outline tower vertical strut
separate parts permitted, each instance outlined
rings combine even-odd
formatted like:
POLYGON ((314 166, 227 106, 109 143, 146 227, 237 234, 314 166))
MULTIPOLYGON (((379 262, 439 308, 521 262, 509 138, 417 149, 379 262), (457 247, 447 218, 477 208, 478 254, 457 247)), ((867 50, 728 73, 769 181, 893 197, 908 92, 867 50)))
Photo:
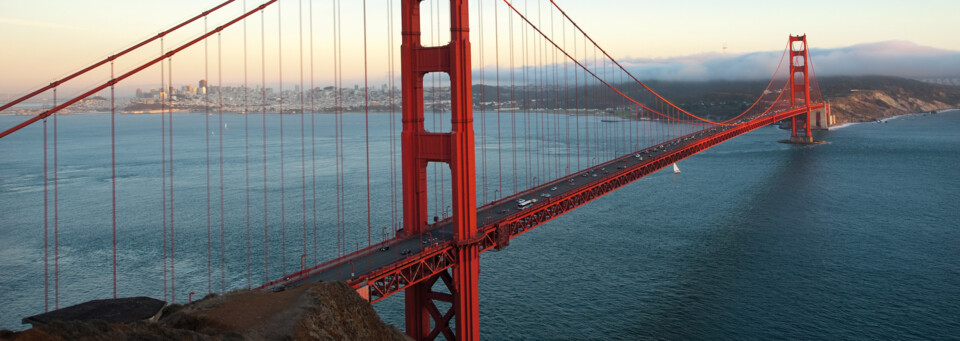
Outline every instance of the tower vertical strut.
POLYGON ((789 39, 790 72, 789 77, 790 101, 791 107, 805 106, 807 110, 805 114, 791 117, 791 137, 789 141, 792 143, 813 143, 813 139, 811 131, 811 111, 810 106, 811 102, 809 80, 810 82, 809 67, 808 48, 806 39, 806 35, 790 36, 789 39))
POLYGON ((402 144, 403 208, 404 229, 412 235, 418 235, 428 229, 426 171, 429 162, 447 163, 451 172, 452 205, 456 263, 449 272, 443 272, 406 290, 406 333, 416 340, 431 340, 442 334, 449 340, 479 340, 478 298, 479 250, 477 234, 474 133, 473 129, 468 0, 450 0, 450 21, 451 41, 445 46, 425 47, 421 46, 420 13, 420 0, 402 0, 402 38, 401 57, 403 112, 402 144), (447 133, 426 132, 424 126, 423 79, 428 72, 445 72, 449 74, 451 97, 451 131, 447 133), (450 293, 434 292, 431 288, 439 280, 443 281, 450 293), (450 302, 450 310, 444 313, 439 312, 435 301, 450 302))

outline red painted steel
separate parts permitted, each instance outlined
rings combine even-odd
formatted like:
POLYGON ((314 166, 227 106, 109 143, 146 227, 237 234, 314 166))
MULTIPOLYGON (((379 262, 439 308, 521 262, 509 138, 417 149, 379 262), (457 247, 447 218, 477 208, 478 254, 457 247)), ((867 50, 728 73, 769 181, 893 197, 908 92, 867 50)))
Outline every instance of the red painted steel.
MULTIPOLYGON (((204 12, 175 26, 145 40, 94 64, 72 74, 52 82, 49 84, 28 94, 0 106, 0 111, 2 111, 51 89, 110 62, 111 63, 122 56, 154 41, 163 38, 168 34, 178 30, 183 27, 222 8, 236 0, 228 0, 204 12)), ((4 132, 3 136, 7 135, 11 132, 4 132)))
MULTIPOLYGON (((473 242, 479 245, 480 252, 501 249, 509 244, 510 240, 563 214, 568 212, 626 185, 686 158, 733 138, 753 130, 806 113, 807 107, 791 109, 739 124, 642 163, 615 172, 575 191, 547 199, 548 204, 524 210, 498 221, 481 226, 473 242)), ((351 283, 356 289, 367 285, 371 291, 371 301, 375 302, 425 281, 457 263, 455 250, 456 242, 450 241, 416 255, 405 258, 390 266, 375 270, 351 283)), ((513 196, 484 206, 494 206, 517 197, 521 197, 564 182, 578 175, 574 174, 553 181, 513 196)), ((618 163, 624 158, 632 157, 632 153, 592 168, 610 167, 618 163)), ((827 105, 822 103, 808 107, 812 110, 823 108, 827 105)), ((664 143, 684 139, 685 135, 664 143)))
MULTIPOLYGON (((473 237, 477 234, 474 136, 472 110, 471 56, 470 54, 468 0, 450 0, 451 41, 448 45, 426 48, 421 45, 420 16, 420 0, 403 0, 402 5, 402 31, 401 64, 403 109, 402 154, 404 226, 411 235, 422 234, 427 223, 426 167, 428 162, 443 162, 449 164, 452 178, 452 216, 454 223, 454 242, 449 251, 454 266, 449 266, 452 276, 444 271, 413 271, 412 274, 427 274, 431 276, 415 281, 406 281, 406 333, 416 340, 430 340, 442 333, 449 339, 479 340, 478 292, 479 248, 473 237), (424 128, 423 93, 423 76, 430 72, 447 72, 450 78, 451 104, 451 131, 447 133, 427 133, 424 128), (433 302, 440 297, 450 300, 451 310, 441 316, 433 302), (451 294, 434 293, 431 289, 438 277, 444 280, 451 294), (455 334, 448 323, 455 317, 455 334)), ((400 277, 381 277, 384 283, 396 283, 400 277)))
POLYGON ((59 105, 0 133, 0 139, 31 124, 46 118, 55 113, 117 83, 158 63, 177 54, 187 48, 215 34, 219 33, 224 29, 265 8, 279 0, 269 0, 263 4, 224 24, 172 50, 129 71, 59 105))
MULTIPOLYGON (((448 339, 478 338, 476 299, 476 264, 479 253, 505 248, 512 239, 561 215, 654 172, 732 138, 767 125, 827 107, 826 103, 813 104, 809 101, 788 106, 782 95, 791 92, 792 84, 788 83, 770 108, 748 121, 705 129, 661 143, 665 146, 691 136, 697 139, 661 155, 603 176, 573 191, 551 198, 538 205, 476 228, 475 194, 471 191, 467 198, 456 195, 474 187, 472 130, 468 103, 471 98, 451 97, 456 101, 452 133, 429 133, 423 130, 422 78, 427 72, 442 71, 434 68, 455 68, 457 52, 438 52, 438 48, 419 48, 419 31, 416 0, 404 2, 404 96, 403 145, 405 229, 409 235, 420 235, 426 232, 426 162, 448 162, 454 171, 454 198, 468 202, 465 207, 455 201, 455 238, 398 260, 394 263, 367 273, 349 281, 352 286, 363 291, 372 303, 402 291, 406 292, 407 333, 417 339, 431 339, 443 333, 448 339), (431 61, 429 67, 417 63, 417 59, 427 56, 449 56, 450 62, 431 61), (450 293, 435 292, 431 289, 438 280, 443 280, 450 293), (441 314, 437 308, 436 301, 452 303, 451 310, 441 314), (456 317, 457 331, 471 331, 472 334, 454 333, 449 324, 456 317), (466 171, 454 163, 470 164, 466 171), (469 132, 458 137, 458 132, 469 132), (465 297, 469 290, 473 296, 465 297)), ((380 246, 391 244, 393 239, 294 274, 284 279, 265 284, 261 288, 304 279, 377 250, 380 246)), ((489 204, 484 208, 522 197, 565 182, 580 175, 572 174, 489 204)), ((611 169, 636 153, 631 153, 593 167, 611 169)), ((469 87, 457 88, 470 80, 451 75, 452 91, 460 91, 469 87)), ((468 42, 462 41, 464 51, 469 51, 468 42)), ((469 65, 462 65, 463 70, 469 70, 469 65)), ((453 11, 465 11, 454 6, 453 11)))
POLYGON ((789 77, 790 101, 791 107, 805 106, 807 110, 806 115, 802 116, 795 116, 791 118, 791 142, 813 143, 811 129, 810 91, 809 62, 806 35, 794 36, 789 36, 789 43, 788 48, 790 56, 790 73, 789 77), (803 78, 799 81, 798 76, 803 78), (795 46, 798 42, 800 46, 795 46), (798 100, 798 95, 801 96, 798 100))
MULTIPOLYGON (((406 294, 406 320, 407 334, 417 340, 431 340, 442 334, 448 340, 479 340, 478 282, 480 253, 507 247, 511 239, 647 175, 744 133, 789 118, 793 124, 791 140, 812 141, 810 121, 811 111, 828 107, 825 103, 812 103, 810 93, 809 59, 806 36, 790 36, 788 48, 790 59, 789 80, 783 92, 789 93, 789 106, 774 112, 774 106, 749 121, 714 123, 712 127, 664 142, 658 146, 673 145, 677 147, 642 162, 625 166, 635 153, 628 153, 591 168, 610 168, 611 172, 555 197, 549 197, 530 208, 478 227, 476 199, 476 176, 468 0, 450 0, 450 44, 427 48, 421 45, 420 0, 402 0, 402 24, 401 69, 403 108, 402 125, 403 222, 406 235, 416 236, 425 233, 429 222, 427 215, 428 201, 426 169, 429 162, 448 163, 451 173, 453 239, 424 249, 389 265, 350 279, 349 284, 358 289, 363 288, 373 303, 403 290, 406 294), (447 133, 426 132, 424 125, 423 78, 429 72, 444 72, 450 75, 451 131, 447 133), (449 293, 432 291, 440 280, 449 293), (450 310, 441 313, 436 302, 450 304, 450 310)), ((0 137, 52 114, 88 96, 166 59, 277 1, 269 0, 258 7, 215 29, 81 95, 2 133, 0 137)), ((561 52, 607 87, 646 111, 678 121, 681 113, 694 117, 648 89, 661 103, 661 111, 654 110, 628 97, 571 56, 514 9, 516 13, 561 52), (665 115, 662 111, 663 104, 669 105, 665 115)), ((301 271, 259 287, 266 288, 295 279, 302 280, 323 270, 350 262, 396 240, 387 240, 379 244, 369 245, 369 225, 368 221, 368 247, 305 270, 301 257, 301 271)), ((574 173, 486 205, 491 207, 577 178, 580 173, 574 173)), ((170 30, 176 29, 227 4, 231 0, 170 30)), ((171 125, 169 158, 173 160, 173 138, 171 125)), ((54 90, 58 83, 84 72, 89 68, 50 85, 54 90)), ((172 208, 172 166, 171 162, 170 204, 172 208)), ((152 38, 122 53, 137 48, 157 38, 152 38)), ((112 61, 119 55, 114 55, 102 62, 112 61)), ((586 39, 594 40, 580 30, 586 39)))

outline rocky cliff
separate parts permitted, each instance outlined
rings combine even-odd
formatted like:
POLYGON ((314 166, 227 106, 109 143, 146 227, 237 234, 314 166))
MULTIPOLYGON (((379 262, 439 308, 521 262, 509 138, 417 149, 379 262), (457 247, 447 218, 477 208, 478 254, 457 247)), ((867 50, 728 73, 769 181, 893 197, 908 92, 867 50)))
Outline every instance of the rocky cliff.
POLYGON ((960 107, 960 87, 931 84, 903 78, 870 76, 871 77, 837 77, 820 79, 824 96, 831 106, 832 113, 837 117, 837 124, 871 121, 904 114, 926 112, 960 107))
POLYGON ((279 340, 410 340, 402 332, 392 325, 384 324, 370 304, 362 299, 354 290, 345 284, 332 282, 304 285, 279 292, 253 291, 239 291, 220 296, 212 296, 185 306, 173 305, 166 308, 158 322, 138 322, 126 324, 110 324, 100 321, 76 322, 56 322, 17 333, 0 332, 0 340, 279 340))

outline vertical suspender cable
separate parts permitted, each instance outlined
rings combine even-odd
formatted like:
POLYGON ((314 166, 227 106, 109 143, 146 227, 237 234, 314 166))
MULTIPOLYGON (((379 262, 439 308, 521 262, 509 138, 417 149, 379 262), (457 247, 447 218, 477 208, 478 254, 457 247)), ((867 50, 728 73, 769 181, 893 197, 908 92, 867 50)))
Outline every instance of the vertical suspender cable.
MULTIPOLYGON (((527 122, 533 126, 528 129, 528 141, 531 137, 537 141, 531 141, 529 147, 536 147, 536 149, 526 148, 528 151, 528 163, 531 170, 530 173, 534 175, 531 179, 531 188, 537 184, 541 179, 541 166, 538 152, 541 148, 538 119, 539 115, 535 112, 538 106, 533 105, 533 101, 538 93, 537 86, 537 81, 538 73, 536 68, 537 62, 537 53, 534 42, 531 37, 528 27, 523 27, 525 60, 524 65, 525 70, 530 69, 526 73, 530 79, 523 84, 526 89, 525 93, 525 97, 530 99, 526 101, 527 122), (530 129, 534 130, 532 134, 529 133, 530 129), (531 110, 535 111, 531 114, 531 110)), ((524 6, 528 7, 528 1, 526 0, 524 6)), ((524 11, 529 11, 527 7, 524 11)))
POLYGON ((339 148, 339 156, 340 160, 339 164, 340 180, 340 185, 339 183, 341 201, 339 202, 340 206, 338 209, 340 216, 340 228, 343 248, 345 254, 346 242, 346 193, 345 189, 346 183, 345 161, 344 124, 344 109, 343 111, 344 102, 342 90, 343 88, 343 63, 342 54, 343 50, 342 43, 342 2, 337 0, 337 11, 336 15, 337 33, 337 57, 338 61, 337 66, 339 96, 340 100, 339 113, 340 119, 338 124, 339 148))
MULTIPOLYGON (((519 65, 521 69, 520 82, 520 89, 522 102, 518 105, 523 117, 522 121, 524 126, 522 141, 527 141, 520 144, 522 146, 525 161, 526 171, 523 178, 525 180, 526 188, 531 188, 532 175, 531 148, 527 147, 533 145, 533 141, 529 141, 531 137, 529 132, 530 121, 528 97, 527 64, 527 27, 522 25, 522 29, 517 31, 520 36, 520 46, 521 52, 519 65)), ((528 1, 524 0, 525 7, 528 1)))
MULTIPOLYGON (((447 171, 451 169, 449 166, 445 168, 438 164, 438 167, 440 175, 440 205, 441 211, 446 211, 445 197, 447 193, 445 186, 446 184, 445 179, 447 171)), ((436 39, 435 43, 439 45, 441 42, 440 34, 441 28, 441 22, 440 6, 438 2, 436 9, 436 13, 435 17, 436 21, 436 39)), ((436 108, 438 129, 442 129, 443 125, 442 120, 442 107, 438 106, 436 108)), ((438 96, 438 100, 442 100, 442 96, 440 90, 440 74, 437 74, 435 80, 437 81, 437 85, 435 88, 436 93, 438 96)), ((451 119, 452 117, 452 109, 451 111, 451 119)), ((448 83, 450 80, 448 76, 448 83)))
POLYGON ((334 73, 336 92, 337 90, 336 98, 335 113, 336 121, 335 123, 337 183, 337 227, 339 244, 338 249, 341 255, 345 254, 346 245, 345 242, 346 237, 344 229, 344 190, 343 186, 344 182, 342 136, 342 122, 343 118, 342 105, 342 58, 341 21, 340 10, 342 6, 340 0, 336 0, 334 4, 333 18, 334 30, 334 73))
POLYGON ((364 120, 365 137, 366 171, 366 183, 368 239, 368 247, 372 245, 371 236, 372 225, 371 218, 370 187, 370 172, 369 133, 369 90, 367 64, 367 25, 366 0, 363 0, 363 24, 364 64, 364 107, 365 111, 364 120))
POLYGON ((334 130, 335 143, 336 193, 336 211, 337 217, 336 221, 338 257, 344 253, 343 238, 341 231, 341 192, 340 183, 341 185, 340 148, 339 128, 340 124, 340 96, 339 67, 337 37, 338 30, 337 13, 338 6, 336 1, 332 1, 332 23, 333 61, 334 65, 333 70, 335 96, 334 115, 335 119, 334 130))
POLYGON ((284 139, 283 108, 283 77, 282 60, 283 56, 282 49, 282 10, 279 2, 277 3, 278 15, 278 60, 279 102, 278 113, 279 117, 280 149, 280 200, 281 206, 280 210, 281 226, 281 275, 287 275, 285 258, 286 254, 285 248, 286 244, 286 236, 285 219, 286 215, 285 206, 285 180, 284 139))
POLYGON ((336 183, 335 187, 336 201, 336 216, 337 258, 343 254, 342 241, 340 226, 341 213, 340 208, 341 196, 340 185, 339 128, 339 109, 340 105, 339 100, 339 96, 340 92, 338 80, 338 62, 337 55, 338 51, 337 40, 337 1, 331 1, 332 8, 331 12, 332 20, 331 19, 332 27, 332 48, 334 95, 334 112, 335 162, 335 179, 336 183))
POLYGON ((388 31, 387 48, 389 88, 388 92, 390 111, 390 139, 391 189, 391 203, 392 213, 391 224, 393 227, 395 237, 398 227, 398 212, 396 174, 396 140, 395 136, 396 126, 396 115, 394 98, 395 76, 394 53, 394 21, 393 0, 387 0, 388 7, 387 20, 388 31))
MULTIPOLYGON (((204 98, 204 111, 205 129, 204 133, 205 139, 205 170, 206 180, 205 184, 206 196, 206 218, 207 246, 206 254, 207 258, 207 271, 208 293, 212 293, 212 267, 211 246, 212 242, 211 229, 211 206, 210 199, 211 195, 210 182, 210 139, 211 131, 209 126, 210 122, 210 115, 209 110, 210 108, 209 95, 211 88, 209 74, 209 38, 204 38, 204 77, 202 90, 204 98)), ((204 33, 207 33, 207 19, 205 16, 204 21, 204 33)))
MULTIPOLYGON (((560 92, 560 68, 558 62, 557 52, 554 48, 552 61, 553 69, 554 108, 555 132, 555 144, 559 144, 559 135, 561 130, 560 125, 560 120, 558 115, 563 115, 565 125, 565 129, 567 121, 566 116, 561 109, 559 96, 560 92)), ((556 164, 558 177, 568 175, 561 169, 561 160, 563 157, 558 155, 556 158, 556 164)), ((550 8, 551 35, 555 35, 555 23, 553 15, 553 7, 550 8)), ((550 50, 548 46, 546 50, 550 50)))
MULTIPOLYGON (((162 220, 163 224, 162 247, 163 272, 164 280, 163 289, 164 287, 164 300, 166 300, 168 292, 167 259, 167 192, 166 181, 167 177, 166 156, 166 129, 165 102, 166 98, 165 71, 164 63, 160 61, 161 80, 160 84, 161 114, 161 145, 162 167, 162 220)), ((164 54, 163 39, 161 39, 161 56, 164 54)))
POLYGON ((484 71, 484 49, 483 8, 482 1, 477 1, 478 5, 479 35, 479 53, 480 75, 479 79, 480 99, 480 105, 481 141, 481 195, 483 204, 487 204, 487 188, 486 145, 486 123, 484 108, 484 80, 485 76, 484 71))
MULTIPOLYGON (((54 162, 53 166, 54 208, 54 295, 55 309, 59 309, 59 227, 58 206, 59 202, 58 195, 59 191, 58 162, 58 121, 59 113, 54 113, 53 126, 53 156, 54 162)), ((57 88, 53 88, 53 107, 57 107, 57 88)))
MULTIPOLYGON (((578 172, 581 168, 580 161, 580 129, 579 125, 580 121, 579 100, 580 97, 578 93, 579 89, 579 69, 573 66, 574 89, 573 87, 574 111, 576 116, 575 121, 576 140, 577 158, 576 169, 578 172)), ((572 32, 573 51, 573 55, 577 57, 577 45, 576 32, 572 32)), ((564 30, 565 28, 565 20, 564 22, 564 30)))
MULTIPOLYGON (((546 96, 542 93, 544 72, 542 63, 543 53, 542 46, 538 37, 532 32, 533 37, 532 42, 532 46, 534 50, 534 78, 535 84, 534 97, 537 101, 537 105, 535 106, 536 114, 535 118, 538 142, 537 161, 539 171, 537 183, 544 183, 550 180, 546 175, 550 173, 544 159, 546 159, 545 148, 546 144, 544 140, 546 136, 546 127, 543 123, 545 104, 543 100, 546 96)), ((542 25, 540 8, 537 4, 538 14, 538 25, 542 25)))
POLYGON ((303 269, 303 264, 304 258, 307 254, 307 218, 306 199, 307 195, 306 191, 307 187, 306 182, 306 151, 305 118, 304 82, 303 43, 303 11, 302 0, 299 0, 299 36, 300 40, 299 45, 300 83, 299 99, 300 97, 301 135, 301 200, 302 208, 301 212, 302 222, 302 237, 301 271, 303 269))
MULTIPOLYGON (((539 164, 543 165, 540 174, 540 182, 544 183, 554 178, 547 176, 552 175, 550 171, 550 164, 547 159, 546 148, 548 145, 546 139, 549 133, 550 126, 544 121, 546 113, 547 104, 543 99, 547 98, 546 85, 547 73, 543 61, 545 50, 543 44, 543 40, 534 35, 534 46, 537 50, 537 66, 536 70, 539 77, 537 77, 537 125, 539 126, 540 138, 540 149, 538 154, 540 158, 539 164), (535 43, 539 40, 540 44, 535 43)), ((543 12, 538 2, 537 5, 537 25, 543 25, 543 12)))
MULTIPOLYGON (((439 123, 440 122, 438 105, 439 101, 438 86, 439 88, 438 79, 439 75, 434 72, 431 76, 433 83, 431 91, 433 98, 431 109, 433 113, 433 129, 435 132, 440 130, 439 123)), ((430 15, 428 18, 430 24, 429 28, 430 34, 430 41, 431 45, 438 45, 437 41, 438 29, 434 25, 434 18, 439 16, 434 14, 434 9, 436 2, 430 0, 430 7, 428 11, 430 15)), ((439 216, 441 208, 440 206, 442 197, 441 187, 444 181, 440 180, 439 183, 434 183, 434 216, 439 216)), ((434 163, 429 166, 433 169, 434 181, 442 177, 438 164, 434 163)), ((439 22, 437 19, 437 26, 439 26, 439 22)))
MULTIPOLYGON (((594 125, 594 129, 595 148, 597 148, 594 165, 598 164, 603 161, 601 159, 603 156, 603 146, 600 139, 600 125, 601 121, 599 120, 601 115, 601 99, 600 88, 598 80, 599 77, 594 77, 593 81, 595 88, 592 92, 593 96, 593 102, 595 107, 594 116, 597 120, 594 125)), ((596 55, 596 50, 594 47, 594 69, 598 68, 598 63, 596 55)))
POLYGON ((49 242, 49 217, 48 210, 49 206, 48 199, 48 153, 47 120, 43 119, 43 179, 44 193, 43 197, 44 203, 44 311, 47 312, 49 311, 49 254, 48 248, 49 242))
MULTIPOLYGON (((543 91, 543 86, 545 73, 543 69, 543 52, 540 38, 536 35, 535 31, 531 31, 530 45, 533 51, 533 83, 534 88, 533 93, 533 97, 536 101, 534 122, 538 147, 535 151, 537 166, 538 170, 536 183, 545 183, 550 180, 548 165, 545 161, 547 157, 545 151, 547 144, 545 140, 547 131, 543 121, 546 104, 544 100, 546 95, 543 91)), ((537 4, 537 25, 542 27, 542 18, 539 6, 537 4)))
POLYGON ((222 78, 222 40, 221 33, 217 32, 218 54, 218 102, 219 106, 218 110, 219 148, 219 167, 220 213, 220 249, 221 281, 221 294, 225 293, 225 222, 224 191, 223 138, 224 131, 223 114, 223 90, 224 88, 222 78))
POLYGON ((497 132, 498 136, 497 141, 498 146, 497 150, 498 156, 498 190, 494 193, 499 193, 499 195, 495 196, 495 200, 498 200, 500 196, 503 196, 502 171, 502 148, 501 125, 501 110, 502 104, 500 95, 501 91, 500 86, 499 41, 499 30, 498 1, 494 1, 495 33, 495 45, 496 83, 496 90, 497 128, 497 132))
MULTIPOLYGON (((244 160, 245 176, 245 214, 246 236, 245 234, 246 250, 245 259, 247 286, 248 289, 252 287, 251 270, 251 235, 250 188, 249 147, 249 119, 248 100, 249 94, 248 71, 248 50, 247 19, 243 20, 243 63, 244 67, 243 104, 244 126, 244 146, 245 156, 244 160)), ((246 0, 244 0, 243 6, 245 14, 247 11, 246 0)))
MULTIPOLYGON (((116 215, 117 211, 116 202, 116 160, 115 113, 115 83, 111 85, 111 192, 112 200, 111 204, 112 212, 112 240, 113 262, 113 297, 117 299, 117 222, 116 215)), ((114 80, 114 62, 111 60, 111 80, 114 80)))
MULTIPOLYGON (((591 158, 590 129, 589 100, 589 93, 590 81, 588 77, 587 72, 584 72, 584 107, 586 119, 585 122, 586 125, 585 130, 586 135, 585 140, 586 141, 587 163, 590 167, 594 165, 593 159, 591 158)), ((586 45, 585 38, 584 41, 584 64, 586 69, 589 64, 589 60, 586 45)))
POLYGON ((267 129, 266 112, 267 108, 265 71, 266 67, 265 58, 265 13, 261 9, 261 105, 262 127, 262 148, 263 170, 263 185, 264 211, 263 215, 264 237, 264 282, 269 282, 269 259, 268 196, 267 151, 267 129))
MULTIPOLYGON (((170 191, 170 235, 171 241, 170 245, 171 253, 171 301, 175 303, 175 216, 174 193, 174 167, 173 148, 174 144, 173 139, 173 118, 172 103, 168 109, 169 117, 169 128, 168 132, 169 136, 168 140, 169 146, 168 151, 169 155, 170 191)), ((172 57, 168 57, 168 79, 167 86, 172 89, 172 57)))
MULTIPOLYGON (((563 65, 563 94, 562 108, 561 112, 564 116, 565 128, 565 143, 567 147, 566 158, 566 168, 565 175, 569 175, 571 172, 571 159, 572 153, 571 149, 570 138, 569 105, 569 88, 568 75, 569 71, 568 66, 568 61, 564 58, 563 65)), ((563 49, 566 49, 566 36, 565 21, 561 21, 561 28, 563 39, 563 49)), ((553 17, 554 10, 551 6, 551 17, 553 17)))
POLYGON ((515 88, 516 87, 515 80, 514 47, 513 16, 509 16, 509 45, 510 67, 510 78, 511 88, 510 92, 511 108, 512 147, 513 163, 513 174, 514 184, 512 193, 518 193, 518 179, 519 175, 517 169, 517 156, 518 152, 517 148, 516 123, 517 108, 518 103, 516 99, 515 88))
MULTIPOLYGON (((538 88, 538 79, 539 73, 537 67, 537 60, 538 56, 535 44, 535 37, 531 37, 528 27, 524 27, 525 52, 529 50, 528 54, 529 60, 526 64, 526 68, 529 69, 530 80, 524 85, 528 88, 529 100, 527 103, 528 113, 533 109, 532 122, 533 138, 536 139, 536 144, 530 142, 530 146, 536 146, 536 149, 530 151, 529 155, 535 165, 532 166, 534 176, 531 188, 541 181, 542 174, 542 170, 539 151, 542 146, 540 138, 540 126, 538 120, 539 114, 536 112, 540 105, 533 105, 533 100, 536 99, 539 93, 538 88)), ((527 0, 525 0, 525 11, 529 12, 527 0)))
POLYGON ((337 221, 338 247, 339 255, 345 254, 345 236, 342 229, 343 219, 342 201, 344 200, 342 186, 343 181, 342 166, 340 129, 342 117, 341 103, 342 95, 340 71, 339 30, 340 29, 338 12, 341 5, 338 0, 332 4, 335 6, 332 12, 334 28, 333 30, 334 36, 334 78, 336 91, 335 118, 335 146, 337 194, 337 221))
POLYGON ((312 175, 311 179, 312 187, 312 198, 313 234, 313 263, 318 265, 318 228, 316 184, 316 125, 315 121, 316 117, 315 99, 314 58, 313 1, 309 1, 309 24, 310 36, 309 53, 310 83, 310 87, 311 135, 311 169, 312 175))

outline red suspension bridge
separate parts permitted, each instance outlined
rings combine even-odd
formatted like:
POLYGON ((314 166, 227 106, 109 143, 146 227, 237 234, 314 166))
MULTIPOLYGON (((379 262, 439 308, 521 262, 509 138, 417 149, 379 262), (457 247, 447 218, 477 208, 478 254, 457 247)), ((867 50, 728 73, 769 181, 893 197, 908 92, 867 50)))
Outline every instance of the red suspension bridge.
MULTIPOLYGON (((346 281, 371 303, 404 292, 407 334, 416 339, 479 339, 478 255, 507 247, 513 238, 647 175, 739 135, 776 122, 790 121, 792 143, 813 143, 811 128, 826 126, 828 108, 819 91, 804 36, 791 36, 767 87, 747 110, 720 122, 688 112, 657 93, 602 48, 555 1, 448 1, 266 1, 255 6, 230 0, 116 54, 0 106, 0 111, 35 115, 0 132, 0 150, 29 148, 32 177, 43 186, 31 212, 14 214, 42 245, 42 269, 29 269, 29 281, 43 281, 42 297, 33 297, 33 309, 47 311, 61 307, 61 287, 85 280, 60 280, 87 269, 59 264, 71 251, 60 246, 75 238, 110 249, 95 279, 86 279, 91 287, 111 287, 99 296, 156 294, 171 302, 182 302, 196 291, 224 292, 231 288, 271 288, 315 281, 346 281), (110 119, 88 134, 108 141, 109 150, 90 160, 74 146, 63 113, 97 111, 110 119), (90 172, 109 179, 96 196, 70 182, 87 161, 101 164, 90 172), (116 94, 125 84, 155 86, 127 101, 116 94), (153 255, 132 265, 124 265, 125 251, 153 255), (154 113, 125 126, 121 113, 154 113), (110 74, 107 81, 83 85, 84 76, 110 74), (96 206, 80 220, 60 215, 96 206), (80 236, 106 225, 110 233, 80 236), (25 105, 43 99, 47 105, 38 108, 25 105)), ((64 296, 65 303, 96 298, 64 296)))

